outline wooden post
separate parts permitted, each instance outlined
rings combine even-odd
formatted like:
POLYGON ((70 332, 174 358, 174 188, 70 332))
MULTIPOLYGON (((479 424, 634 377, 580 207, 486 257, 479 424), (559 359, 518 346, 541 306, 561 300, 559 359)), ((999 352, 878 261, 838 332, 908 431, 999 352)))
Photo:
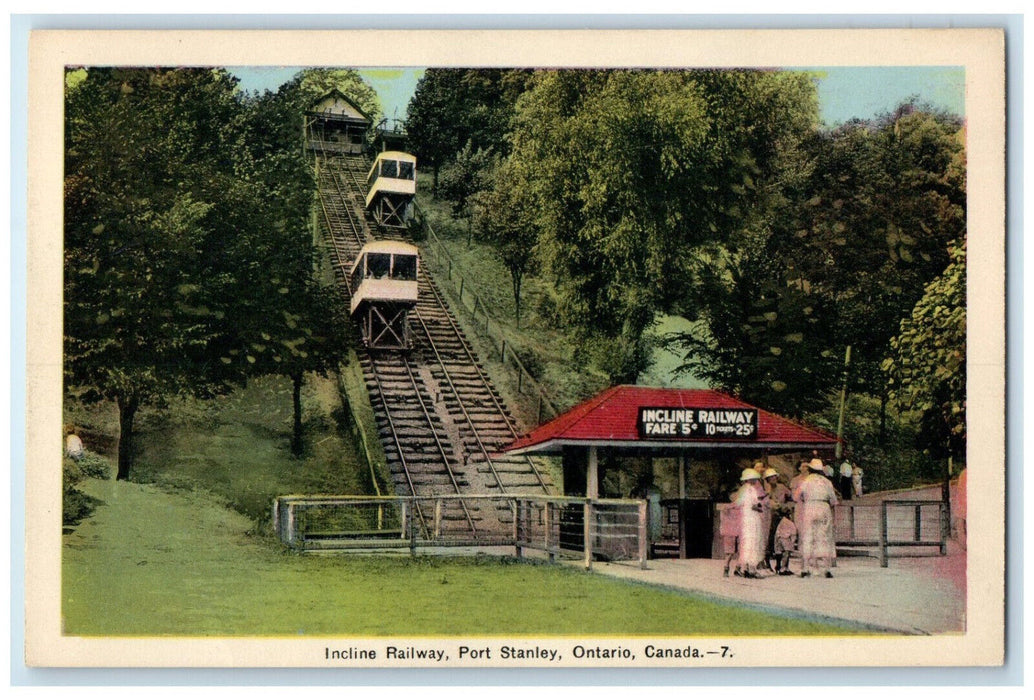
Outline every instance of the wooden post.
POLYGON ((459 293, 459 298, 462 303, 464 288, 465 278, 462 276, 460 276, 459 293))
POLYGON ((279 496, 274 499, 273 508, 273 523, 274 531, 282 542, 283 540, 283 534, 280 530, 279 496))
POLYGON ((916 504, 914 510, 914 540, 917 542, 921 541, 921 516, 922 518, 921 505, 916 504))
POLYGON ((551 528, 551 505, 547 500, 544 504, 544 548, 548 555, 548 558, 551 563, 555 560, 553 549, 552 551, 550 542, 551 528))
POLYGON ((598 448, 591 445, 588 449, 588 460, 586 476, 586 501, 584 510, 585 566, 586 570, 591 570, 592 552, 592 520, 593 514, 592 501, 599 497, 598 464, 598 448))
POLYGON ((594 445, 588 447, 588 460, 586 476, 586 497, 589 499, 597 499, 599 496, 598 461, 598 448, 594 445))
POLYGON ((403 539, 406 538, 408 530, 408 505, 404 500, 400 504, 401 532, 399 536, 403 539))
POLYGON ((648 502, 644 500, 638 504, 638 551, 641 569, 647 569, 648 547, 648 502))
POLYGON ((586 571, 591 570, 592 564, 591 520, 592 516, 592 509, 591 500, 587 498, 584 504, 583 514, 584 558, 584 566, 586 571))
POLYGON ((436 540, 440 537, 442 517, 442 499, 438 498, 435 500, 434 515, 434 537, 436 540))
POLYGON ((416 551, 416 541, 417 537, 416 516, 417 511, 415 499, 414 499, 410 517, 410 530, 409 534, 410 542, 410 552, 412 557, 415 557, 416 551))
POLYGON ((500 361, 505 363, 505 357, 507 345, 505 337, 502 341, 500 356, 500 361))
POLYGON ((537 423, 542 423, 542 414, 543 398, 541 393, 539 393, 537 403, 537 423))
POLYGON ((515 555, 518 559, 522 557, 522 549, 520 537, 520 527, 519 523, 521 512, 520 505, 518 499, 513 499, 511 502, 511 506, 513 518, 513 537, 515 549, 515 555))
POLYGON ((848 510, 849 516, 850 538, 852 541, 856 540, 855 508, 853 504, 848 505, 849 511, 848 510))
POLYGON ((940 515, 941 543, 942 541, 941 554, 946 554, 946 541, 951 535, 951 512, 950 481, 953 469, 953 457, 949 454, 946 465, 944 480, 942 487, 942 499, 943 507, 939 509, 940 515))
POLYGON ((880 564, 882 568, 888 568, 888 549, 887 545, 888 537, 888 522, 887 501, 881 501, 881 520, 879 534, 880 564))
POLYGON ((686 483, 688 455, 683 451, 679 456, 679 502, 678 506, 679 524, 679 559, 686 559, 688 555, 686 512, 686 483))
POLYGON ((837 441, 835 447, 835 455, 834 462, 838 464, 841 460, 843 447, 842 439, 845 410, 849 368, 851 353, 851 345, 846 346, 844 365, 844 377, 840 400, 837 427, 837 441))
POLYGON ((296 535, 295 530, 295 521, 294 504, 288 504, 287 511, 287 544, 293 547, 295 544, 296 535))

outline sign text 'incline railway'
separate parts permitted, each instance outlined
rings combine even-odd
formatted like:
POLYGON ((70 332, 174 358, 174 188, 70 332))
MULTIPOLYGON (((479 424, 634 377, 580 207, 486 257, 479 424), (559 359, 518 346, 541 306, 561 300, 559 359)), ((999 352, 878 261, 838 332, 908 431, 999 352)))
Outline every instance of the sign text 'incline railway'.
POLYGON ((758 428, 758 410, 753 408, 718 409, 714 408, 691 408, 640 407, 638 419, 638 432, 641 439, 691 440, 695 439, 716 440, 753 440, 757 438, 758 428))

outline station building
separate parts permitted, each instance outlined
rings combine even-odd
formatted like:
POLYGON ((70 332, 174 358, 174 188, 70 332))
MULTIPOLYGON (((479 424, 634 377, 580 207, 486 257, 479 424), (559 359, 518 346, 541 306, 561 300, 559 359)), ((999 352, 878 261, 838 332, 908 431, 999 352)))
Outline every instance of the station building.
POLYGON ((794 475, 800 460, 816 455, 831 460, 838 439, 827 432, 801 424, 713 390, 663 388, 620 385, 609 388, 512 442, 502 451, 514 455, 558 456, 562 459, 564 495, 590 497, 637 497, 651 500, 651 543, 653 556, 710 557, 714 555, 717 510, 736 486, 741 469, 759 461, 777 470, 785 483, 794 475))
POLYGON ((367 132, 370 128, 372 121, 359 106, 335 88, 315 102, 305 113, 307 132, 311 137, 320 141, 323 149, 332 152, 350 154, 360 154, 364 152, 367 132))

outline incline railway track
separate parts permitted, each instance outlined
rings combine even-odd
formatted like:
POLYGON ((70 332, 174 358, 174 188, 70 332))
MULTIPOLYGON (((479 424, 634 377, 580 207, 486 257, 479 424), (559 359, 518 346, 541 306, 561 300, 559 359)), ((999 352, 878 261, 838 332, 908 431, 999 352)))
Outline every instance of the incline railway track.
MULTIPOLYGON (((409 351, 359 349, 360 361, 390 472, 397 494, 419 496, 479 494, 504 495, 547 495, 555 493, 550 477, 527 457, 498 457, 497 451, 516 437, 519 430, 429 273, 421 266, 418 278, 418 303, 410 318, 413 346, 409 351)), ((364 244, 375 239, 408 239, 407 232, 383 227, 364 215, 368 160, 361 156, 327 153, 317 139, 310 142, 316 155, 323 237, 338 282, 348 295, 347 280, 349 268, 364 244)), ((472 541, 487 540, 508 530, 513 517, 508 507, 485 501, 457 501, 444 513, 429 514, 416 505, 414 516, 425 533, 434 527, 471 536, 472 541)))

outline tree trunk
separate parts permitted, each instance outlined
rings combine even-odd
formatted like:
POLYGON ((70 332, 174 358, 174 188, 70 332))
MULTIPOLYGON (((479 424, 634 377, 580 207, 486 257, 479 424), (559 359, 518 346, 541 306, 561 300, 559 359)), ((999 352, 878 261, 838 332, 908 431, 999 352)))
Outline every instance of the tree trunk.
POLYGON ((520 329, 521 313, 521 297, 522 275, 521 273, 511 269, 512 284, 515 303, 515 314, 516 326, 518 330, 520 329))
POLYGON ((880 401, 880 416, 878 438, 878 445, 882 448, 886 447, 886 428, 887 416, 888 394, 885 387, 881 390, 880 401))
POLYGON ((118 460, 116 480, 128 480, 130 474, 133 458, 133 445, 134 437, 133 426, 136 412, 139 407, 139 397, 135 392, 127 395, 118 395, 117 400, 119 415, 119 425, 120 429, 118 447, 118 460))
POLYGON ((304 375, 300 372, 292 373, 293 391, 293 409, 294 415, 293 428, 293 432, 291 444, 291 453, 296 457, 301 457, 303 450, 301 391, 304 379, 304 375))

